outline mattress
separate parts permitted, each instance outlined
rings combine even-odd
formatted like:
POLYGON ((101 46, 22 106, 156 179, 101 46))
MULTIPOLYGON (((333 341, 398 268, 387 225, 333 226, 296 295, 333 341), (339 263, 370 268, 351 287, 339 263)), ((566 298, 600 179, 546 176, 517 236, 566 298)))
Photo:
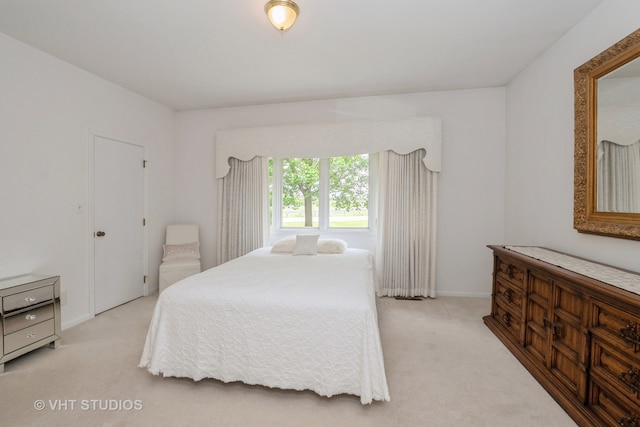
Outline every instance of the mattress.
POLYGON ((313 256, 294 256, 290 254, 271 254, 269 248, 261 248, 246 255, 178 282, 160 294, 151 320, 139 366, 156 375, 191 378, 197 381, 207 377, 227 382, 239 381, 283 389, 310 390, 327 397, 339 394, 359 395, 361 403, 368 404, 375 400, 389 401, 389 396, 377 319, 375 300, 373 257, 368 251, 350 248, 343 254, 320 254, 313 256))

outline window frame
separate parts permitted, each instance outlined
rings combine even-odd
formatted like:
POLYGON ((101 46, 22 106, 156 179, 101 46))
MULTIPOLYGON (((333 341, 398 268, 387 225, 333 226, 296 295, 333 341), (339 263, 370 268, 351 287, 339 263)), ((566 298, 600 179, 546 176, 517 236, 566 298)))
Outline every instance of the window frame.
MULTIPOLYGON (((377 218, 377 191, 378 153, 368 153, 369 167, 368 183, 369 187, 368 206, 368 227, 329 227, 330 217, 330 157, 320 159, 318 202, 318 227, 282 227, 282 190, 283 158, 272 157, 271 208, 272 215, 270 227, 272 232, 292 230, 315 230, 322 232, 338 233, 342 231, 355 232, 366 232, 375 231, 377 218)), ((344 156, 331 156, 335 158, 344 156)))

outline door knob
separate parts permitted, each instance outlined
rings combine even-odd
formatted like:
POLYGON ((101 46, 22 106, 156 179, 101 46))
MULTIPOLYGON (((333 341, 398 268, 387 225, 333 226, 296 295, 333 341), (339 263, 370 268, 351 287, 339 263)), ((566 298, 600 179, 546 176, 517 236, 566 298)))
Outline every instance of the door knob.
POLYGON ((97 237, 101 237, 105 236, 106 233, 102 231, 97 231, 96 234, 97 237))

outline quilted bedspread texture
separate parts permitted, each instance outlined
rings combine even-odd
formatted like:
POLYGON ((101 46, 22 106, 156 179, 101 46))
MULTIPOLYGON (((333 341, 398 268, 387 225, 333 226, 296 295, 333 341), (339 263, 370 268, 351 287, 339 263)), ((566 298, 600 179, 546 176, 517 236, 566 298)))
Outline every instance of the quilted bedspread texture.
POLYGON ((268 248, 262 248, 236 259, 178 282, 161 293, 156 304, 139 365, 154 374, 195 379, 213 378, 226 382, 239 381, 284 389, 311 390, 322 396, 331 396, 344 393, 360 396, 361 403, 367 404, 375 400, 389 400, 375 301, 373 257, 365 250, 349 249, 343 254, 320 254, 313 256, 296 256, 270 253, 268 248))

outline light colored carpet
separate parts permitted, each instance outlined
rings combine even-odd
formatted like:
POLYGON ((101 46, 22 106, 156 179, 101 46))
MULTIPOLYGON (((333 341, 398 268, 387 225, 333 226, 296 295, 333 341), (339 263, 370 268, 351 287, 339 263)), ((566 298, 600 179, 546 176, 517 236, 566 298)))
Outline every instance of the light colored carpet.
POLYGON ((209 380, 199 381, 154 376, 137 366, 156 297, 150 295, 104 313, 89 321, 63 331, 63 344, 57 349, 43 348, 6 363, 4 374, 0 375, 0 425, 39 426, 303 426, 488 426, 564 427, 576 425, 486 327, 480 317, 489 313, 490 299, 441 297, 435 300, 401 301, 385 298, 378 301, 379 320, 391 401, 362 406, 358 397, 343 395, 326 398, 311 392, 297 392, 209 380), (37 411, 38 399, 43 401, 45 409, 37 411))

